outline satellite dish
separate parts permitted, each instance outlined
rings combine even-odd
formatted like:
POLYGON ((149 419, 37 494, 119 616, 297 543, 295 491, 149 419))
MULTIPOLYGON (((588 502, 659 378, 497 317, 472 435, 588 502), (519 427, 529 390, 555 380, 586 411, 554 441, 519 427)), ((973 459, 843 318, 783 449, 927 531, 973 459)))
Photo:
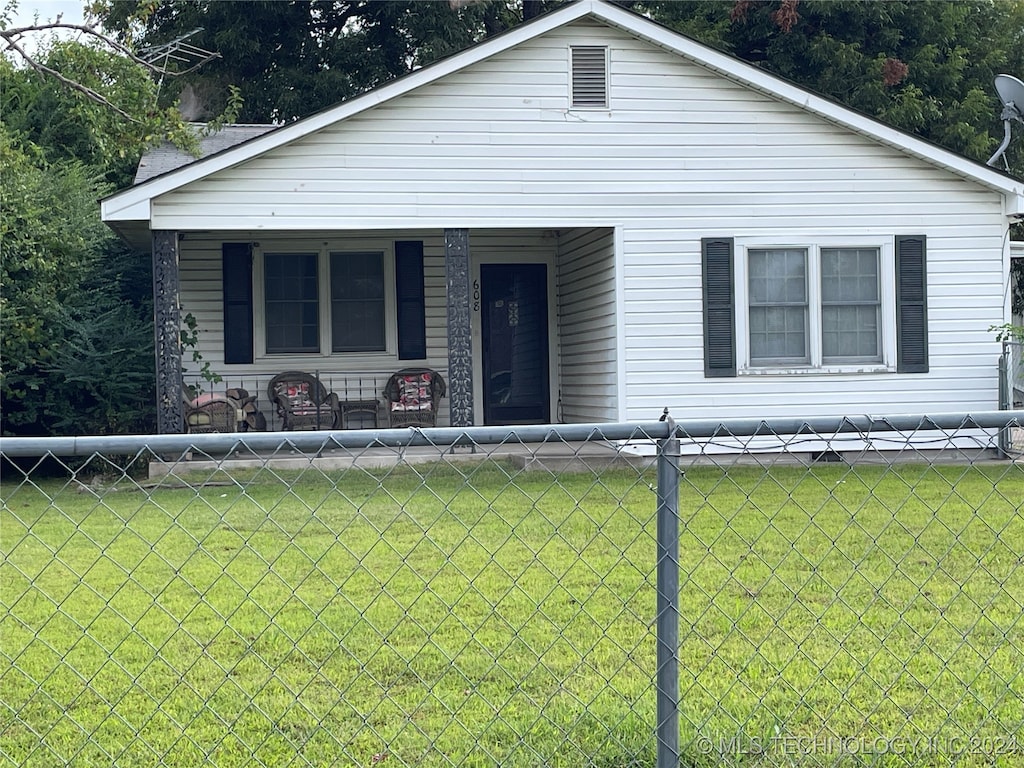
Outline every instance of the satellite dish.
MULTIPOLYGON (((1003 106, 1001 117, 1004 123, 1004 140, 993 156, 988 160, 987 165, 993 166, 1004 153, 1009 145, 1011 137, 1011 121, 1016 120, 1024 125, 1024 82, 1013 76, 1006 74, 1000 74, 995 77, 995 87, 1003 106)), ((1004 164, 1009 171, 1008 163, 1004 160, 1004 164)))

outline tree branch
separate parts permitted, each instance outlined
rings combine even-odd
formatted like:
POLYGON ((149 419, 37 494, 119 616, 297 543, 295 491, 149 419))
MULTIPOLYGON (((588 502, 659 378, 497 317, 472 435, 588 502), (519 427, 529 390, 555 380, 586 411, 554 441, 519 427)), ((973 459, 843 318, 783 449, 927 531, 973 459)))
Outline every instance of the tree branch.
POLYGON ((6 45, 5 50, 13 51, 31 68, 58 81, 65 86, 82 94, 93 102, 110 109, 129 121, 140 125, 142 121, 126 112, 100 93, 78 81, 68 77, 39 61, 22 46, 22 37, 28 34, 54 30, 78 31, 101 43, 112 52, 120 55, 154 75, 176 77, 188 74, 214 58, 219 58, 221 54, 200 51, 203 55, 198 62, 184 70, 171 69, 167 64, 160 65, 142 58, 122 43, 92 26, 84 24, 65 23, 59 21, 11 28, 0 29, 0 38, 6 45))
POLYGON ((186 70, 177 71, 164 66, 159 66, 139 56, 129 48, 114 38, 89 25, 68 23, 58 21, 54 22, 4 29, 0 30, 0 38, 6 42, 8 49, 13 50, 34 68, 38 68, 32 57, 19 45, 21 37, 26 34, 58 29, 81 32, 99 41, 113 51, 124 56, 134 63, 157 75, 166 76, 179 76, 187 74, 212 59, 221 57, 219 53, 207 53, 203 59, 186 70))
POLYGON ((130 122, 137 123, 141 122, 116 105, 101 94, 79 82, 66 77, 59 72, 38 62, 21 47, 17 41, 5 37, 9 49, 15 51, 30 67, 43 74, 52 77, 67 87, 81 93, 91 100, 107 108, 111 109, 130 122))

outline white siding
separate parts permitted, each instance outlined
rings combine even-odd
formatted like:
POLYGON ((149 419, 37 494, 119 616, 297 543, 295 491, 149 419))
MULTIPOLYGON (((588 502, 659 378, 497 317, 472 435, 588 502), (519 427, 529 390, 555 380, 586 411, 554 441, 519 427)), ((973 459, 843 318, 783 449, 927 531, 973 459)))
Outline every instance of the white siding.
POLYGON ((616 315, 614 234, 612 230, 583 230, 577 229, 562 234, 560 238, 557 271, 558 279, 559 349, 558 385, 562 420, 568 423, 614 421, 617 417, 616 344, 616 315))
MULTIPOLYGON (((289 145, 154 200, 152 224, 155 229, 283 231, 467 227, 476 228, 552 229, 618 227, 621 233, 622 317, 626 403, 618 412, 631 419, 655 419, 667 404, 676 418, 989 409, 995 407, 997 345, 987 327, 1003 321, 1006 223, 999 194, 732 82, 654 46, 590 21, 561 28, 289 145), (931 373, 923 374, 756 376, 709 380, 703 377, 700 240, 704 236, 754 236, 786 242, 839 234, 851 236, 927 235, 931 373), (568 45, 609 44, 609 111, 568 111, 568 45)), ((444 366, 443 330, 430 335, 432 363, 444 366)), ((441 274, 441 246, 433 240, 427 252, 432 276, 441 274)))

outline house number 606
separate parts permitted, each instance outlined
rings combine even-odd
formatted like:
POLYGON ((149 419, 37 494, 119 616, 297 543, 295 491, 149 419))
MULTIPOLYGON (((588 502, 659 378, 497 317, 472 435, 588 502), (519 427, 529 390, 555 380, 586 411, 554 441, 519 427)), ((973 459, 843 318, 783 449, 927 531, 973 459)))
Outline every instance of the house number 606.
POLYGON ((478 280, 473 280, 472 287, 473 312, 478 312, 480 309, 480 288, 478 280))

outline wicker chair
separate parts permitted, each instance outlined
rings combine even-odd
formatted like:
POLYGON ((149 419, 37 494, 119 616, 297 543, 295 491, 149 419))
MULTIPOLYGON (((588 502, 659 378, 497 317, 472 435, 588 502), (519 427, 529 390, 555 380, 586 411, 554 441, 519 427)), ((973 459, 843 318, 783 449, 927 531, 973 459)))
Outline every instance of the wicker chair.
POLYGON ((276 411, 282 422, 282 429, 286 431, 325 429, 336 429, 340 422, 340 409, 339 400, 336 394, 328 392, 316 376, 305 372, 297 371, 287 371, 276 376, 269 382, 267 392, 269 400, 275 405, 276 411))
POLYGON ((429 368, 407 368, 394 373, 388 380, 383 393, 387 404, 389 423, 392 428, 411 426, 430 427, 436 425, 439 400, 446 395, 446 384, 441 374, 429 368))
POLYGON ((225 397, 207 396, 202 396, 194 401, 186 399, 184 405, 184 419, 187 432, 192 434, 207 433, 231 433, 239 431, 239 416, 240 412, 235 401, 225 397))

